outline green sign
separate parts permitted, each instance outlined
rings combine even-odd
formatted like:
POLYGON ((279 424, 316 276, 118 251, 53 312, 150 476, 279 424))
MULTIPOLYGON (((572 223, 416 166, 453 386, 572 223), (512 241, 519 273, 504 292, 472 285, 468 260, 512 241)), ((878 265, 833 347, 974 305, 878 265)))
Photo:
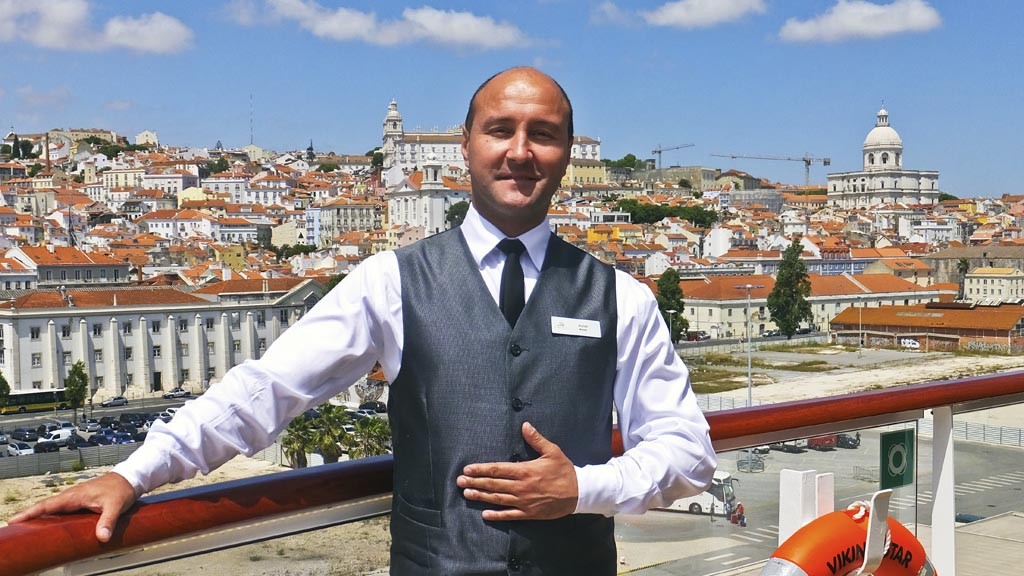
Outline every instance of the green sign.
POLYGON ((880 489, 890 489, 912 484, 914 480, 914 429, 901 430, 880 434, 880 489))

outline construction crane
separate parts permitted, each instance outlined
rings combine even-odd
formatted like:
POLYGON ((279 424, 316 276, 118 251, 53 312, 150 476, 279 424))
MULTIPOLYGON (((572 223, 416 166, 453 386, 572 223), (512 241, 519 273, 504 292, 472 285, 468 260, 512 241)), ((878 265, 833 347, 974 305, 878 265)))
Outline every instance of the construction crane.
POLYGON ((662 167, 662 156, 663 152, 668 151, 676 150, 696 146, 691 143, 682 145, 669 147, 663 147, 659 144, 658 148, 654 149, 651 154, 657 154, 658 158, 658 166, 659 174, 662 167))
POLYGON ((752 159, 769 160, 792 161, 799 161, 804 163, 805 169, 805 186, 809 187, 810 183, 810 168, 813 163, 820 163, 824 166, 829 166, 831 162, 830 158, 818 158, 807 155, 800 157, 795 157, 768 155, 753 155, 712 153, 711 156, 722 157, 726 157, 734 159, 752 159))

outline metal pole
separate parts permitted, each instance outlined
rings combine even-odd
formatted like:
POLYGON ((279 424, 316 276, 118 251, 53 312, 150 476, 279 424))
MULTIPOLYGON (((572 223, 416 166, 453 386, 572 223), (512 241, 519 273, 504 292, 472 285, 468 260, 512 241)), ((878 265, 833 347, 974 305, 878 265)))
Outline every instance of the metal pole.
MULTIPOLYGON (((748 407, 752 407, 752 353, 751 330, 750 303, 750 293, 752 286, 748 284, 746 287, 747 298, 746 305, 747 336, 748 384, 748 407)), ((748 448, 747 457, 748 473, 752 473, 752 448, 748 448)))

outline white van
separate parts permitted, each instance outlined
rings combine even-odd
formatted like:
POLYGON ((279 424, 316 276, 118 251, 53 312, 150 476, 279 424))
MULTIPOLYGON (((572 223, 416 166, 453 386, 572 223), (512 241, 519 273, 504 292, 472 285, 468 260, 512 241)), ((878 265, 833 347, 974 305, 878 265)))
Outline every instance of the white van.
POLYGON ((66 446, 68 438, 70 437, 73 431, 72 429, 61 428, 53 431, 46 435, 39 438, 40 441, 53 441, 59 446, 66 446))

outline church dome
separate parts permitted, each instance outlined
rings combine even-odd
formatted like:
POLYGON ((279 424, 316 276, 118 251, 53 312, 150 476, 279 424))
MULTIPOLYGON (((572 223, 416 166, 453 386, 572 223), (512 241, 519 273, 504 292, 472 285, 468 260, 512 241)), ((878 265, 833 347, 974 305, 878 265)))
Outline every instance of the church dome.
POLYGON ((902 147, 902 141, 898 133, 888 124, 888 112, 883 108, 878 111, 876 125, 868 134, 863 144, 864 148, 883 148, 902 147))

